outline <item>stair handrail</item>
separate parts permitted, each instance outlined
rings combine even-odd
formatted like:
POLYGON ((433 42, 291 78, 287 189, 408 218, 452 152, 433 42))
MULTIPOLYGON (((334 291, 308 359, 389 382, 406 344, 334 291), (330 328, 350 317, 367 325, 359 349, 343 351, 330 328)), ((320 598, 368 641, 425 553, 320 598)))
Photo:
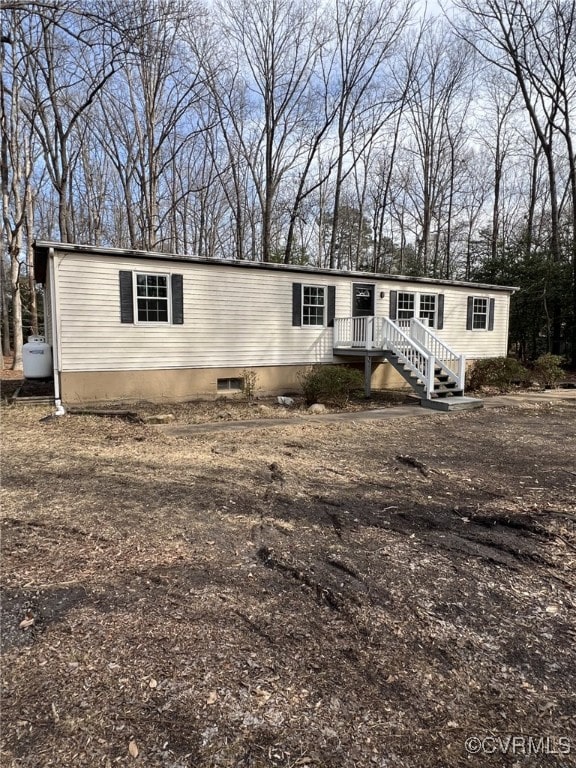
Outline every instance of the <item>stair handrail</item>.
POLYGON ((424 348, 423 345, 403 331, 398 325, 386 317, 376 317, 375 336, 379 340, 379 331, 383 332, 381 343, 377 345, 390 351, 397 356, 398 360, 409 369, 424 382, 427 396, 429 399, 434 391, 434 379, 435 357, 433 352, 424 348), (416 356, 405 354, 409 350, 413 351, 416 356))
POLYGON ((445 372, 456 380, 457 386, 460 391, 464 391, 465 378, 466 360, 465 355, 458 353, 450 347, 435 334, 429 327, 425 325, 417 318, 412 317, 410 321, 410 325, 409 329, 411 338, 413 338, 433 354, 436 362, 445 372))

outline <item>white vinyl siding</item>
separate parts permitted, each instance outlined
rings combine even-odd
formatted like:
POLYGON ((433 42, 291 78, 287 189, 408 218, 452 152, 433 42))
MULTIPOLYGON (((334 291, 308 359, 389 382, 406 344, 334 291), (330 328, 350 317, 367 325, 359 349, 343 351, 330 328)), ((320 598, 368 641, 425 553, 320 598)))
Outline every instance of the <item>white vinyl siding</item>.
MULTIPOLYGON (((293 326, 293 283, 326 288, 326 301, 330 285, 336 288, 335 317, 350 317, 352 286, 357 277, 260 269, 238 266, 136 258, 131 256, 81 255, 56 251, 55 265, 58 275, 58 294, 61 365, 63 371, 101 371, 157 370, 175 368, 236 368, 324 363, 333 362, 333 328, 324 326, 293 326), (161 275, 182 275, 184 323, 178 325, 163 323, 120 323, 119 272, 124 270, 161 275)), ((444 329, 437 333, 445 342, 471 359, 505 354, 507 343, 509 296, 505 291, 492 293, 467 286, 429 285, 397 280, 376 281, 375 314, 388 317, 390 290, 429 293, 437 291, 444 293, 444 329), (495 298, 494 332, 480 333, 466 330, 467 297, 472 293, 495 298)))
MULTIPOLYGON (((78 371, 221 367, 244 367, 332 362, 332 328, 310 326, 292 327, 292 284, 299 275, 206 264, 167 263, 148 259, 143 263, 137 259, 76 256, 69 254, 59 258, 61 336, 64 371, 78 371), (183 275, 184 323, 179 326, 160 323, 121 324, 120 317, 118 280, 121 269, 157 274, 176 273, 183 275)), ((349 314, 349 281, 328 278, 324 275, 306 275, 306 285, 339 285, 336 294, 336 316, 349 314)))
MULTIPOLYGON (((432 285, 424 292, 421 285, 414 285, 414 293, 431 294, 437 288, 439 294, 443 294, 443 329, 433 331, 448 345, 458 352, 463 354, 470 360, 489 357, 506 356, 508 347, 508 331, 510 300, 510 295, 504 291, 481 290, 472 286, 432 285), (472 295, 494 301, 494 325, 493 330, 480 333, 473 330, 467 330, 468 297, 472 295)), ((379 283, 377 290, 384 289, 386 293, 383 301, 377 302, 377 315, 390 316, 390 291, 408 292, 406 282, 391 281, 386 284, 379 283)))

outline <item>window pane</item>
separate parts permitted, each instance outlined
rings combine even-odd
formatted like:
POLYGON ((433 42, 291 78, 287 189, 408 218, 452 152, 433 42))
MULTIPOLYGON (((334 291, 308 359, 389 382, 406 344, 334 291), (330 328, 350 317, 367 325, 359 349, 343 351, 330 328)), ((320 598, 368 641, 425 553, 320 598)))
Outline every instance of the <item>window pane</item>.
POLYGON ((324 326, 325 293, 325 288, 316 286, 303 286, 302 301, 302 324, 309 326, 324 326))
POLYGON ((436 304, 436 295, 422 295, 420 298, 420 311, 434 311, 436 304))
POLYGON ((475 298, 474 301, 474 312, 482 313, 486 313, 487 300, 482 298, 475 298))
POLYGON ((473 308, 472 329, 487 329, 488 309, 488 299, 482 298, 474 298, 473 303, 473 308))
POLYGON ((414 317, 415 297, 414 293, 399 292, 397 300, 397 315, 398 319, 409 319, 414 317))
POLYGON ((243 388, 244 380, 241 378, 218 378, 217 381, 217 389, 220 391, 226 390, 241 391, 243 388))
POLYGON ((138 321, 143 322, 169 322, 168 293, 168 277, 165 275, 141 274, 136 274, 137 313, 138 321))
POLYGON ((420 298, 419 317, 422 322, 430 327, 434 327, 436 319, 436 295, 434 294, 426 295, 428 294, 422 294, 420 298))

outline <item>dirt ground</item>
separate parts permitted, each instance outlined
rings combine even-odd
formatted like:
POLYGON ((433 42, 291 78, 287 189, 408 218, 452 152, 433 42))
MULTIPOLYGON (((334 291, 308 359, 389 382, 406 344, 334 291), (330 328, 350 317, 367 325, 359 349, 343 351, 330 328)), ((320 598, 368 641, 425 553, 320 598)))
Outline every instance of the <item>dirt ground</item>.
POLYGON ((43 420, 51 408, 2 405, 2 767, 142 766, 164 768, 311 766, 330 768, 454 768, 461 766, 576 766, 576 400, 543 400, 452 414, 405 415, 399 418, 327 423, 260 425, 241 431, 179 431, 117 419, 83 415, 43 420))

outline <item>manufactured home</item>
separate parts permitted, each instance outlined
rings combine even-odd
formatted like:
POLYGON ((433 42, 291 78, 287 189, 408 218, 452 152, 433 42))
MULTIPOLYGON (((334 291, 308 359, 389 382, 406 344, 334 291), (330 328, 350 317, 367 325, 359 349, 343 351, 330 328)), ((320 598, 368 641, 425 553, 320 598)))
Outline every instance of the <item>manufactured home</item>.
POLYGON ((300 374, 314 364, 356 364, 364 367, 367 394, 372 388, 396 388, 407 383, 420 395, 422 404, 434 406, 463 396, 467 362, 507 354, 509 304, 514 288, 457 281, 331 270, 294 265, 201 259, 176 255, 47 242, 35 243, 35 274, 45 289, 45 333, 52 350, 56 399, 68 404, 142 400, 167 401, 215 397, 241 391, 245 370, 255 371, 261 394, 283 394, 298 390, 300 374))

